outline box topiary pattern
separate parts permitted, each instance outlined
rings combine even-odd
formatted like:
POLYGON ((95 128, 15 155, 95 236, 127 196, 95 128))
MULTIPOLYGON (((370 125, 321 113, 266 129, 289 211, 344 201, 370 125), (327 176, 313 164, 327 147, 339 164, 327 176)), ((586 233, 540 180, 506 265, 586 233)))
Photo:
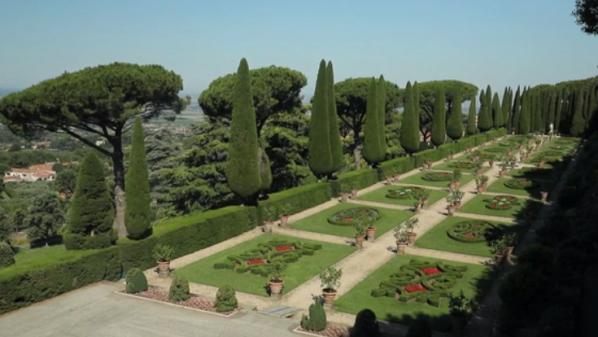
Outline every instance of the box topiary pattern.
POLYGON ((187 279, 181 276, 176 275, 173 280, 170 287, 169 292, 169 300, 177 302, 186 301, 190 296, 189 287, 189 283, 187 279))
POLYGON ((148 283, 146 278, 144 274, 140 269, 136 268, 132 268, 127 272, 126 277, 126 293, 136 293, 144 291, 148 289, 148 283))
POLYGON ((226 285, 219 288, 216 295, 215 307, 217 312, 230 312, 234 310, 238 307, 238 302, 236 297, 235 290, 230 286, 226 285))

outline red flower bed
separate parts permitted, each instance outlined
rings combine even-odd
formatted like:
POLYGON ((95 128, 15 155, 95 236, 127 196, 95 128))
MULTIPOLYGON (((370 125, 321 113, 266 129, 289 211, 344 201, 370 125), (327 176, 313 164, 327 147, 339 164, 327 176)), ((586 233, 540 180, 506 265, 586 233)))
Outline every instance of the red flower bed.
POLYGON ((417 292, 426 291, 422 284, 409 284, 405 286, 405 291, 409 292, 409 293, 413 292, 417 292))
POLYGON ((438 268, 434 267, 431 267, 427 268, 423 268, 422 271, 424 273, 427 275, 435 275, 441 273, 441 272, 438 268))
POLYGON ((292 245, 279 245, 275 247, 275 250, 278 252, 285 252, 294 250, 296 248, 292 245))
POLYGON ((247 260, 246 261, 247 265, 251 266, 256 265, 260 265, 265 264, 268 262, 264 259, 260 258, 255 258, 247 260))

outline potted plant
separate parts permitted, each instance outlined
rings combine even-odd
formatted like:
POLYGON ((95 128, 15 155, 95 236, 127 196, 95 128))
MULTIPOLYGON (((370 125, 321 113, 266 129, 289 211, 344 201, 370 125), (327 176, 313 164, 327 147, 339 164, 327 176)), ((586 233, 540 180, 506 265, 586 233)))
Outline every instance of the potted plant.
POLYGON ((289 215, 288 215, 285 214, 281 216, 280 222, 280 226, 282 227, 286 227, 288 225, 289 215))
POLYGON ((405 223, 405 228, 407 232, 408 244, 413 244, 417 235, 414 231, 414 230, 418 223, 418 219, 416 218, 410 218, 412 219, 408 219, 405 223))
POLYGON ((325 304, 330 305, 332 304, 337 294, 337 290, 340 286, 340 279, 342 275, 342 269, 337 269, 331 266, 321 272, 319 276, 320 277, 324 301, 325 304))
POLYGON ((376 228, 373 224, 371 224, 367 226, 366 231, 366 237, 368 241, 372 241, 375 240, 376 228))
POLYGON ((453 205, 455 210, 460 208, 462 199, 464 195, 464 192, 460 191, 461 190, 452 189, 447 197, 447 202, 451 205, 453 205))
POLYGON ((262 231, 265 233, 272 233, 273 229, 272 221, 268 220, 265 220, 262 226, 262 231))
POLYGON ((481 193, 485 191, 489 177, 485 175, 479 175, 475 177, 476 187, 477 193, 481 193))
POLYGON ((426 203, 429 198, 430 193, 428 190, 422 189, 417 189, 419 190, 415 190, 414 195, 416 201, 414 203, 414 208, 415 212, 417 212, 424 207, 426 203))
POLYGON ((453 169, 451 187, 454 189, 459 189, 460 185, 460 180, 462 176, 462 174, 460 170, 459 169, 455 169, 454 171, 453 169))
POLYGON ((154 246, 152 253, 154 258, 158 264, 158 273, 160 277, 168 277, 170 272, 170 262, 174 254, 174 249, 167 245, 162 244, 158 244, 154 246))
POLYGON ((340 202, 344 202, 343 203, 347 202, 349 198, 349 194, 347 193, 342 193, 341 196, 340 202))
POLYGON ((364 247, 363 246, 363 242, 365 237, 365 227, 361 222, 357 222, 355 226, 355 245, 360 248, 364 247))
POLYGON ((268 286, 269 286, 270 296, 277 296, 281 294, 284 285, 282 273, 282 266, 280 263, 276 263, 271 267, 273 267, 268 286))
POLYGON ((449 298, 449 310, 453 331, 456 336, 461 336, 467 322, 468 316, 473 312, 473 308, 472 301, 464 296, 463 290, 458 296, 451 295, 449 298))
POLYGON ((408 238, 406 230, 404 227, 404 223, 403 223, 401 224, 400 224, 394 228, 394 236, 396 240, 397 251, 396 249, 397 254, 404 254, 405 250, 405 248, 408 244, 408 238))

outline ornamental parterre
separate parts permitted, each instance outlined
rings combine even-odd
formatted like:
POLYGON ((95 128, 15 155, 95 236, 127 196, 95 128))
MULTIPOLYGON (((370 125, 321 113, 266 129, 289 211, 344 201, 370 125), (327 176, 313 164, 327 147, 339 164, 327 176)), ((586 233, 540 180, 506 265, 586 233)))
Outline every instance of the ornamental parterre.
POLYGON ((451 168, 466 170, 471 170, 476 169, 481 166, 480 165, 479 163, 472 161, 455 161, 457 162, 452 162, 447 165, 451 168))
POLYGON ((331 215, 327 220, 330 224, 346 226, 353 226, 359 223, 366 225, 368 225, 372 223, 380 218, 380 214, 378 210, 374 208, 366 207, 356 207, 342 210, 331 215))
POLYGON ((318 244, 311 244, 298 241, 292 242, 281 240, 272 240, 265 243, 260 243, 256 248, 237 255, 228 256, 227 261, 214 264, 214 269, 230 269, 240 273, 248 272, 265 277, 271 275, 274 270, 274 266, 278 265, 282 271, 291 263, 295 262, 303 256, 309 256, 314 254, 318 250, 323 247, 318 244))
POLYGON ((446 172, 428 172, 422 175, 422 179, 428 181, 451 181, 453 176, 452 173, 446 172))
POLYGON ((393 274, 386 280, 381 282, 377 289, 372 290, 371 295, 374 297, 395 297, 401 302, 412 302, 425 303, 439 308, 442 299, 448 299, 451 294, 451 290, 464 275, 467 270, 467 266, 455 266, 442 263, 433 263, 410 260, 408 264, 400 267, 398 272, 393 274))
POLYGON ((489 200, 487 200, 486 207, 490 209, 497 210, 506 210, 510 209, 514 206, 519 205, 520 203, 519 199, 513 196, 503 195, 498 195, 500 196, 496 196, 489 200))
POLYGON ((534 183, 532 180, 525 178, 514 178, 508 180, 504 182, 504 186, 508 187, 507 188, 520 190, 527 189, 533 187, 534 183))
POLYGON ((453 224, 447 231, 447 235, 454 240, 466 243, 471 243, 484 242, 490 239, 490 237, 495 235, 498 229, 492 224, 486 221, 474 220, 469 221, 464 221, 453 224))
POLYGON ((402 187, 398 188, 389 189, 386 195, 387 198, 396 199, 415 199, 418 193, 422 192, 424 189, 420 187, 402 187))

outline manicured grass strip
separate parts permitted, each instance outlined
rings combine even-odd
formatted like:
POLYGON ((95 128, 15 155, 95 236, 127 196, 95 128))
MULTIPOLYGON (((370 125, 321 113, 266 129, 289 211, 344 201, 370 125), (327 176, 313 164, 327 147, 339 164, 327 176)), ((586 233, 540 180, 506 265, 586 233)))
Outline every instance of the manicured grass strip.
POLYGON ((524 196, 529 197, 540 198, 539 193, 539 188, 535 186, 525 189, 514 189, 508 187, 504 184, 513 178, 508 177, 504 177, 498 179, 492 184, 487 189, 488 192, 510 194, 524 196))
POLYGON ((503 210, 495 209, 491 209, 485 206, 490 202, 490 200, 496 196, 483 194, 475 197, 464 205, 463 205, 459 211, 465 213, 470 213, 494 216, 507 217, 513 217, 520 213, 521 209, 525 208, 527 202, 535 202, 533 201, 519 198, 519 204, 513 206, 509 209, 503 210))
MULTIPOLYGON (((475 242, 467 243, 458 241, 453 239, 448 236, 447 231, 455 224, 464 221, 473 221, 470 219, 455 217, 450 217, 435 226, 416 241, 416 247, 445 251, 464 254, 488 257, 492 257, 489 242, 475 242)), ((489 222, 500 228, 503 233, 521 232, 524 229, 520 226, 511 224, 503 224, 495 222, 489 222)))
MULTIPOLYGON (((352 226, 347 226, 331 224, 327 221, 328 217, 341 210, 350 208, 367 207, 362 205, 345 203, 333 207, 298 221, 291 224, 291 227, 296 229, 313 232, 346 237, 354 237, 356 229, 352 226)), ((371 207, 378 210, 380 214, 380 218, 374 222, 378 235, 386 232, 401 222, 411 217, 413 213, 409 211, 404 211, 391 209, 380 207, 371 207)))
MULTIPOLYGON (((448 185, 450 184, 450 181, 430 181, 422 179, 423 175, 428 172, 440 172, 438 171, 431 170, 427 171, 421 172, 409 177, 399 180, 399 183, 420 185, 425 186, 439 187, 448 189, 448 185)), ((463 174, 460 180, 462 186, 474 179, 474 176, 470 174, 463 174)))
MULTIPOLYGON (((452 172, 455 168, 456 167, 451 167, 452 164, 460 162, 469 162, 469 160, 464 157, 459 158, 448 161, 442 163, 433 167, 433 170, 437 170, 448 171, 452 172)), ((475 169, 474 168, 470 168, 466 169, 465 168, 461 168, 462 173, 463 172, 467 172, 471 173, 475 171, 475 169)), ((488 166, 482 166, 482 172, 486 172, 490 169, 488 166)))
POLYGON ((227 269, 214 269, 214 264, 220 262, 226 262, 228 256, 237 255, 256 248, 258 244, 273 240, 285 240, 291 242, 298 241, 319 244, 323 246, 311 256, 302 256, 298 261, 288 264, 283 273, 284 283, 284 292, 288 292, 315 276, 323 269, 337 262, 356 250, 350 246, 319 242, 279 235, 270 235, 266 234, 198 261, 176 270, 175 274, 184 276, 191 282, 215 286, 229 285, 238 291, 264 296, 267 296, 266 287, 269 278, 247 272, 241 273, 227 269))
POLYGON ((411 302, 403 303, 394 298, 386 297, 374 297, 370 294, 372 290, 378 288, 380 282, 385 281, 403 265, 408 264, 411 259, 419 261, 436 262, 442 261, 450 265, 460 266, 464 265, 468 268, 463 277, 451 291, 457 296, 461 290, 467 297, 472 298, 478 295, 486 284, 483 280, 487 267, 480 265, 473 265, 435 259, 403 255, 394 258, 371 274, 335 302, 335 306, 338 311, 354 314, 365 308, 373 310, 379 319, 402 323, 408 323, 419 315, 424 315, 431 319, 433 329, 446 331, 450 328, 449 311, 447 301, 442 300, 439 308, 427 304, 411 302))
MULTIPOLYGON (((386 196, 389 190, 396 190, 402 188, 401 186, 386 186, 358 197, 359 200, 363 200, 368 201, 385 203, 398 205, 409 206, 413 206, 415 199, 408 198, 404 199, 388 198, 386 196)), ((444 191, 432 190, 427 189, 430 193, 427 205, 430 205, 447 196, 448 193, 444 191)))

